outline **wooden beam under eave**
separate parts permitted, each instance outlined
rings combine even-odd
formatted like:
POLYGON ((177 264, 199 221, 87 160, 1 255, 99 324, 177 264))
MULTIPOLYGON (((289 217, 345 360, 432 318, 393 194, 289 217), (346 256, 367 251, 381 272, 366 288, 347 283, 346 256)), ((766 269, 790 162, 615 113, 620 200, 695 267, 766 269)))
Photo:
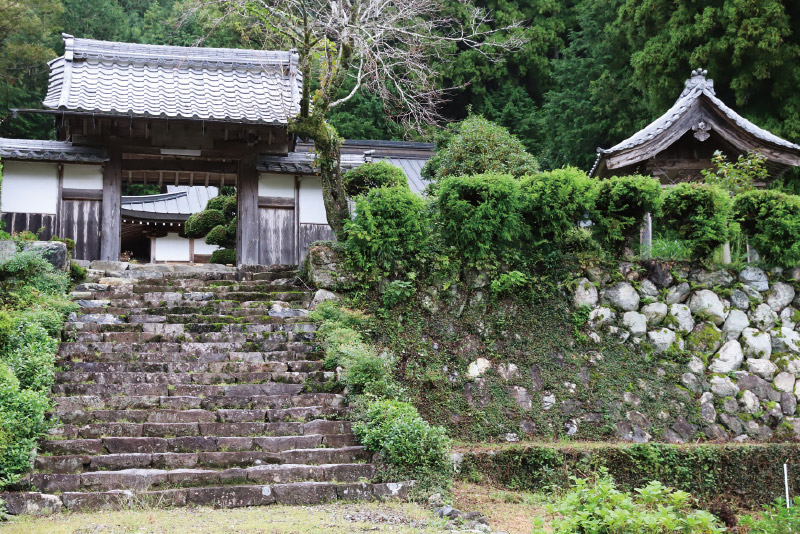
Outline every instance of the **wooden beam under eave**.
POLYGON ((109 161, 105 163, 103 173, 102 216, 101 245, 101 260, 108 261, 119 261, 121 246, 121 223, 120 212, 121 208, 122 162, 122 155, 119 149, 109 150, 109 161))
POLYGON ((255 154, 248 158, 239 161, 239 170, 237 178, 237 194, 238 202, 237 225, 237 265, 256 265, 259 261, 259 232, 258 191, 258 173, 255 154))

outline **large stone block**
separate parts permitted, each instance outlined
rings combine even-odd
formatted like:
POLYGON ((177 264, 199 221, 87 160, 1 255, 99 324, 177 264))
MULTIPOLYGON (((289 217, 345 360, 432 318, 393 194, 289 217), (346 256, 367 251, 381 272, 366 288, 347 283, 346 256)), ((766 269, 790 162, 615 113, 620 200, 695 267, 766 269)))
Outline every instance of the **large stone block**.
POLYGON ((57 270, 65 271, 69 269, 68 253, 66 244, 58 241, 34 241, 23 244, 23 251, 32 251, 40 255, 57 270))

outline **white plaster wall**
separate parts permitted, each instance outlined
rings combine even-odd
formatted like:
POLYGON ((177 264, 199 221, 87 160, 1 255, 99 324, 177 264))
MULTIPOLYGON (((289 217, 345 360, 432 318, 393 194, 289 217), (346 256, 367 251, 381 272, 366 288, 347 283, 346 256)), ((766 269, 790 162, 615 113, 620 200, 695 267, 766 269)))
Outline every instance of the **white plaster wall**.
POLYGON ((194 244, 194 253, 201 255, 209 255, 221 247, 214 245, 206 244, 205 239, 195 239, 194 244))
POLYGON ((322 185, 317 177, 301 177, 299 192, 299 222, 302 223, 328 224, 322 193, 322 185))
POLYGON ((189 239, 180 237, 177 233, 170 233, 164 237, 157 237, 155 241, 155 256, 154 261, 179 261, 186 262, 190 261, 190 244, 189 239))
POLYGON ((295 179, 293 175, 281 175, 277 174, 259 173, 258 196, 266 196, 286 198, 294 198, 295 194, 295 179))
POLYGON ((65 164, 63 170, 63 188, 72 189, 81 189, 102 190, 103 186, 103 169, 102 165, 83 165, 65 164))
POLYGON ((58 193, 57 164, 53 163, 8 161, 3 163, 2 187, 0 191, 0 209, 4 212, 52 214, 57 212, 58 193))

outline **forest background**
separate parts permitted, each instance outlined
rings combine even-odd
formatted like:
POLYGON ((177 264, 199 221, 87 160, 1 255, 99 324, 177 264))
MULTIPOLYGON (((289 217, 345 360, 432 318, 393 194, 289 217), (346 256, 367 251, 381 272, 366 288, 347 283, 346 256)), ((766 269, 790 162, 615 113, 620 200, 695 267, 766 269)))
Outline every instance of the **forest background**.
MULTIPOLYGON (((800 140, 800 3, 787 0, 577 0, 476 0, 477 5, 490 11, 498 27, 523 18, 526 46, 495 63, 473 49, 454 50, 456 64, 440 77, 443 87, 456 87, 441 111, 447 120, 462 120, 470 110, 510 129, 539 160, 543 170, 572 164, 588 171, 594 159, 597 147, 609 147, 640 129, 673 104, 692 68, 705 67, 714 80, 718 96, 751 121, 788 140, 800 140)), ((46 62, 64 52, 61 31, 85 38, 189 46, 204 38, 204 46, 233 47, 259 47, 245 25, 229 19, 216 28, 214 13, 206 12, 185 18, 189 0, 0 0, 0 137, 52 138, 52 117, 27 113, 9 121, 11 108, 41 108, 49 71, 46 62)), ((402 139, 406 134, 390 121, 381 102, 368 94, 361 93, 331 114, 331 122, 342 137, 354 139, 402 139)), ((458 0, 445 0, 456 18, 460 12, 458 0)), ((435 140, 438 134, 432 130, 425 140, 435 140)))

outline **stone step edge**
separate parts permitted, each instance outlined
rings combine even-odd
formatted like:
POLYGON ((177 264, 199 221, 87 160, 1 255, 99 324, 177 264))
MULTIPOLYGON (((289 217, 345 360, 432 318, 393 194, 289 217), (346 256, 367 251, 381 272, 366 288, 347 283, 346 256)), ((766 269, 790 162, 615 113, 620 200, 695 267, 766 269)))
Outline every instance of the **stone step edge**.
POLYGON ((35 492, 1 493, 0 498, 6 501, 7 510, 12 515, 48 515, 53 513, 138 508, 145 504, 153 507, 166 506, 209 506, 228 508, 276 504, 289 505, 313 505, 336 501, 364 501, 394 499, 406 499, 414 481, 389 483, 351 483, 341 484, 322 482, 307 482, 266 485, 212 486, 136 492, 129 490, 119 490, 103 492, 65 492, 59 495, 35 492))

